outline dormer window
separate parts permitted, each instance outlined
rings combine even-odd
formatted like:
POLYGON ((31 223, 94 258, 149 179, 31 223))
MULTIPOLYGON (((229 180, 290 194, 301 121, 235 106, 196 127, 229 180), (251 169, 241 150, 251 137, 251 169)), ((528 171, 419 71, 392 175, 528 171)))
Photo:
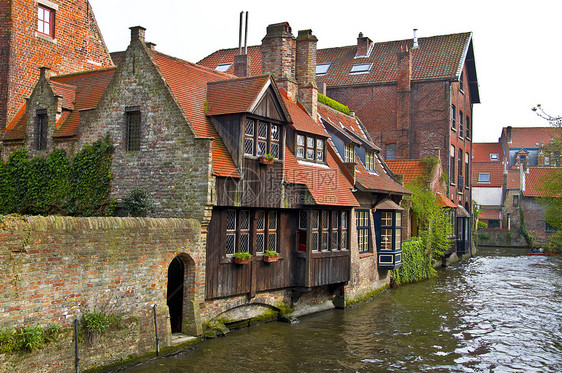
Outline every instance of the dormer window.
POLYGON ((374 171, 375 169, 375 159, 374 152, 370 151, 367 151, 365 157, 365 168, 369 171, 374 171))
POLYGON ((350 71, 350 74, 354 74, 365 73, 369 72, 372 66, 372 63, 364 63, 360 64, 357 64, 353 65, 350 71))
POLYGON ((349 162, 354 162, 354 148, 353 144, 345 144, 344 162, 351 163, 349 162))
POLYGON ((280 159, 281 155, 281 127, 277 124, 251 118, 247 118, 246 121, 244 133, 244 154, 247 156, 258 156, 270 154, 276 159, 280 159))
POLYGON ((331 65, 331 63, 322 63, 316 65, 316 75, 321 75, 326 74, 331 65))
POLYGON ((306 161, 325 163, 325 139, 309 135, 297 134, 296 141, 296 155, 297 159, 308 160, 306 161))
POLYGON ((491 153, 490 156, 490 160, 494 161, 495 160, 499 160, 499 154, 497 153, 491 153))

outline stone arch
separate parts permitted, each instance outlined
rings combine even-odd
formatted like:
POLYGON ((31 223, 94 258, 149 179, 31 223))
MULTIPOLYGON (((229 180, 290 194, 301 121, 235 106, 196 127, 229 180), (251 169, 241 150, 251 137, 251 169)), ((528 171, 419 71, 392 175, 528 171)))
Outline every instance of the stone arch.
POLYGON ((172 260, 168 268, 167 298, 166 302, 169 308, 170 322, 172 333, 182 333, 192 335, 200 335, 202 331, 199 312, 199 304, 194 297, 197 292, 196 285, 196 266, 194 260, 189 254, 181 253, 172 260))

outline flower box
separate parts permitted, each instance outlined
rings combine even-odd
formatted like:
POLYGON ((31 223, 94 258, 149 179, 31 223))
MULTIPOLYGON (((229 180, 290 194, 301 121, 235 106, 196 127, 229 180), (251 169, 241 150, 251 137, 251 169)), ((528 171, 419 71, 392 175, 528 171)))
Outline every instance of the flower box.
POLYGON ((260 156, 258 157, 260 164, 269 165, 273 164, 274 160, 275 159, 271 156, 260 156))
POLYGON ((278 261, 279 257, 280 256, 270 256, 264 255, 263 258, 264 262, 269 263, 278 261))
POLYGON ((242 265, 243 264, 247 264, 251 262, 251 258, 245 258, 247 259, 234 257, 234 263, 242 265))

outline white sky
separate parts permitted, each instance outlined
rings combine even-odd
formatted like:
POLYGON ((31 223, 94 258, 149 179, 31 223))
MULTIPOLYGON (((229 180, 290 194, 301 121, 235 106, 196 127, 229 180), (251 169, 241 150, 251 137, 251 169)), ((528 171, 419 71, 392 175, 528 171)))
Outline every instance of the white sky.
POLYGON ((420 37, 472 31, 481 103, 473 106, 474 142, 497 142, 503 126, 548 126, 547 122, 537 117, 530 109, 539 103, 552 115, 562 115, 562 74, 558 71, 562 63, 562 0, 515 1, 495 0, 441 0, 411 1, 374 0, 320 1, 286 0, 274 2, 259 0, 158 0, 90 0, 106 44, 111 52, 126 49, 130 36, 129 27, 139 25, 146 28, 146 40, 157 44, 156 50, 195 63, 218 49, 238 47, 239 11, 249 11, 248 45, 258 45, 265 34, 267 25, 285 21, 289 22, 296 37, 297 30, 310 29, 319 40, 318 48, 354 45, 359 31, 374 41, 390 41, 412 38, 412 28, 417 28, 420 37))

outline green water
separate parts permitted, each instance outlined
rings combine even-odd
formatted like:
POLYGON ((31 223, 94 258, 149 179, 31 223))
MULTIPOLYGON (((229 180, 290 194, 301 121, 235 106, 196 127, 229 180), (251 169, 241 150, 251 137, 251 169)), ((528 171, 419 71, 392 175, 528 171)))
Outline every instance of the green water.
POLYGON ((345 310, 334 310, 302 318, 300 323, 295 325, 275 322, 232 332, 228 336, 201 342, 196 349, 173 357, 151 361, 128 371, 135 372, 411 372, 562 372, 562 260, 558 257, 527 257, 522 250, 498 249, 483 249, 478 256, 440 271, 436 279, 387 291, 370 302, 345 310))

